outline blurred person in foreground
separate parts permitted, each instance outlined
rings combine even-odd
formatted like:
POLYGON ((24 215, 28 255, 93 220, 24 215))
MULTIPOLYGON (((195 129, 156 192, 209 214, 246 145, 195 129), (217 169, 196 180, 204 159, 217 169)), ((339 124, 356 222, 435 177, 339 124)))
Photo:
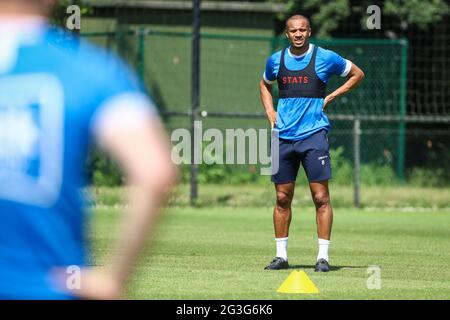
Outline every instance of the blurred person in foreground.
POLYGON ((120 299, 125 297, 127 282, 140 252, 156 222, 161 207, 177 175, 170 159, 170 145, 152 102, 143 92, 135 76, 118 58, 82 41, 68 40, 61 44, 58 39, 60 32, 50 29, 47 18, 56 0, 0 0, 0 299, 120 299), (108 263, 101 267, 86 267, 89 256, 87 237, 88 214, 84 210, 84 201, 81 190, 86 186, 85 165, 89 147, 94 141, 120 163, 126 180, 129 201, 108 263), (76 276, 77 267, 80 271, 78 279, 68 278, 76 276))

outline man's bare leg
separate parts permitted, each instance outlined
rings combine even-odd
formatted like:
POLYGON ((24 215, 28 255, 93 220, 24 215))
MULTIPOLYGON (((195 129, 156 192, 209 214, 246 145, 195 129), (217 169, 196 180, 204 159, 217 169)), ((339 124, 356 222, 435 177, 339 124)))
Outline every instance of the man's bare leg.
POLYGON ((292 212, 291 205, 294 193, 295 182, 282 184, 275 184, 276 196, 276 202, 273 215, 276 243, 276 258, 265 269, 284 269, 288 267, 287 261, 288 261, 287 251, 289 230, 290 225, 292 218, 292 212))
POLYGON ((328 261, 329 263, 328 250, 330 242, 333 219, 333 212, 331 204, 328 186, 328 181, 321 181, 319 182, 311 182, 310 185, 311 194, 316 208, 316 219, 317 229, 319 248, 319 252, 317 258, 316 271, 329 271, 328 261), (326 264, 322 261, 322 260, 326 260, 326 264))
POLYGON ((292 217, 292 213, 291 204, 293 199, 295 184, 293 181, 292 183, 282 184, 275 184, 276 194, 276 204, 274 210, 273 219, 274 223, 275 235, 276 238, 283 238, 288 237, 290 224, 292 217))
POLYGON ((330 200, 328 185, 328 181, 322 181, 320 182, 311 182, 310 187, 312 196, 316 209, 316 218, 318 238, 321 239, 330 240, 332 227, 333 217, 333 212, 330 200))

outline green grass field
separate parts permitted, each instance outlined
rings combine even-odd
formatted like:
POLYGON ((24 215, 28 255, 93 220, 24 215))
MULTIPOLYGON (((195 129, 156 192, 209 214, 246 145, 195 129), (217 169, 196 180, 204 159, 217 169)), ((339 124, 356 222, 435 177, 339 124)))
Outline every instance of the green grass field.
MULTIPOLYGON (((272 224, 272 208, 268 206, 254 207, 239 207, 221 206, 197 208, 173 207, 166 212, 161 221, 152 248, 143 255, 132 280, 129 297, 133 299, 157 299, 182 300, 236 299, 241 300, 262 299, 450 299, 450 209, 366 209, 360 210, 336 207, 331 250, 332 271, 326 274, 316 274, 313 270, 317 249, 314 210, 309 206, 295 206, 289 243, 289 256, 292 269, 280 271, 267 271, 263 270, 275 253, 272 224), (275 291, 293 270, 304 270, 320 290, 320 294, 280 294, 275 291), (370 276, 366 269, 371 265, 379 266, 381 270, 381 289, 369 290, 366 283, 370 276)), ((94 208, 93 235, 95 264, 101 264, 108 252, 121 210, 120 206, 103 205, 94 208)))

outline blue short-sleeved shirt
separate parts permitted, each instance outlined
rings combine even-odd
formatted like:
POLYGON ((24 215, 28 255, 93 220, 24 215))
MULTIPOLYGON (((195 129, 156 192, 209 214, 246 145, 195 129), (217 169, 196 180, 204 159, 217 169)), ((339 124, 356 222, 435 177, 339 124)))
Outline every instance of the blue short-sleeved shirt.
MULTIPOLYGON (((288 140, 302 140, 310 136, 321 129, 330 130, 331 126, 328 119, 322 111, 324 98, 279 98, 277 108, 277 121, 274 130, 278 131, 280 138, 288 140)), ((315 71, 318 77, 326 84, 331 76, 335 75, 346 76, 350 70, 351 66, 351 62, 343 58, 335 52, 318 47, 316 59, 315 71)), ((288 50, 285 51, 285 64, 287 69, 295 71, 304 69, 309 63, 312 57, 314 45, 310 44, 308 51, 300 56, 295 56, 288 50)), ((277 51, 267 60, 266 67, 263 78, 266 83, 272 83, 276 81, 280 65, 281 51, 277 51)))
MULTIPOLYGON (((93 139, 92 122, 101 109, 116 98, 126 96, 145 96, 136 77, 118 58, 83 41, 77 41, 61 36, 61 31, 52 30, 44 23, 41 27, 32 29, 33 33, 19 33, 8 40, 9 52, 4 45, 0 54, 0 298, 35 299, 62 299, 70 297, 56 290, 50 278, 51 268, 59 266, 64 267, 73 265, 84 266, 88 256, 86 245, 84 201, 81 190, 86 185, 85 166, 89 145, 93 139)), ((3 32, 1 42, 6 40, 10 32, 3 32)))

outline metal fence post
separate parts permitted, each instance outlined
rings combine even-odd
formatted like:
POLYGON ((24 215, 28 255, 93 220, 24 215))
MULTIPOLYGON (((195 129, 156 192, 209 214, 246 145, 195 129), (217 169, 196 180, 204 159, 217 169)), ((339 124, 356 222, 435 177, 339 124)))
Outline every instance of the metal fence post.
POLYGON ((142 27, 138 29, 137 33, 138 37, 137 42, 137 51, 138 49, 137 56, 137 70, 142 83, 145 83, 144 79, 145 73, 145 48, 146 28, 142 27))
POLYGON ((358 208, 361 206, 360 195, 360 159, 361 161, 360 154, 360 134, 361 136, 360 119, 357 117, 354 118, 353 133, 353 138, 354 144, 353 142, 354 156, 354 206, 358 208))
POLYGON ((191 118, 191 181, 190 204, 195 206, 198 196, 198 180, 199 166, 196 160, 196 144, 195 139, 198 128, 196 128, 196 122, 199 117, 200 82, 200 15, 200 0, 193 0, 193 21, 192 44, 192 77, 191 100, 192 105, 191 118))
POLYGON ((401 57, 400 80, 400 89, 399 100, 400 108, 400 118, 398 136, 398 147, 397 170, 397 176, 401 184, 405 182, 405 150, 406 128, 405 115, 406 117, 406 103, 407 95, 406 97, 407 85, 407 69, 408 47, 408 41, 405 39, 401 39, 401 57))

